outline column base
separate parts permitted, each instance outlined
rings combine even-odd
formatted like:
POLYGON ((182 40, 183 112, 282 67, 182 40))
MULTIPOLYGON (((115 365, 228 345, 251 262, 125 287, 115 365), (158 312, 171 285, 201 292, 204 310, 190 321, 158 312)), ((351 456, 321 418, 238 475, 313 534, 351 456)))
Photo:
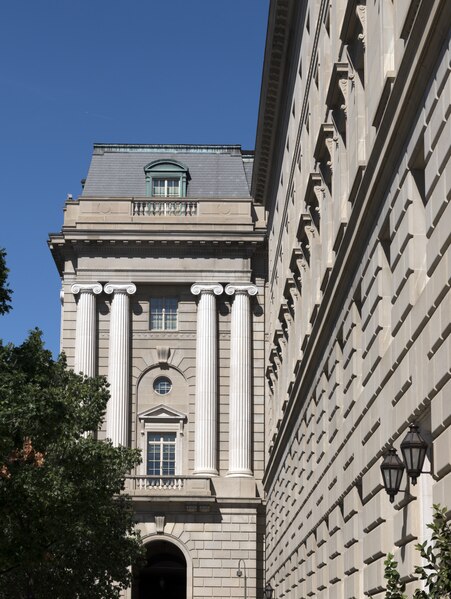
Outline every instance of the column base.
POLYGON ((199 476, 199 477, 203 476, 212 477, 217 477, 219 472, 215 469, 211 469, 207 468, 206 469, 202 469, 194 470, 193 472, 193 476, 199 476))
POLYGON ((226 477, 253 477, 253 473, 251 470, 247 469, 242 469, 244 470, 237 470, 229 471, 226 473, 226 477))

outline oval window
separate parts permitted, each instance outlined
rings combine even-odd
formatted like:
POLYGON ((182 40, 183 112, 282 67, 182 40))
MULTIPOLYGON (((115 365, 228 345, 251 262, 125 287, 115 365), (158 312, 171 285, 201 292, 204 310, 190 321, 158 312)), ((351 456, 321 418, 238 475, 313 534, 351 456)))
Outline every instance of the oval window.
POLYGON ((172 387, 172 383, 170 379, 169 378, 164 376, 161 376, 156 378, 153 384, 153 387, 154 391, 160 395, 164 395, 169 393, 170 392, 172 387))

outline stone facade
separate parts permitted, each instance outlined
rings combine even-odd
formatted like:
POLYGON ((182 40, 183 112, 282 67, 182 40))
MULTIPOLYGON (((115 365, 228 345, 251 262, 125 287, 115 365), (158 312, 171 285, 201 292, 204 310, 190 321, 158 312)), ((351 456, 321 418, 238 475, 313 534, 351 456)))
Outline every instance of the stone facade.
POLYGON ((266 579, 273 585, 275 599, 384 597, 384 555, 393 551, 410 594, 415 585, 412 574, 419 557, 413 546, 426 537, 433 502, 451 507, 450 296, 450 106, 451 97, 449 32, 451 4, 445 0, 305 1, 275 0, 271 1, 253 179, 253 196, 268 209, 268 258, 266 375, 268 388, 266 407, 266 579), (425 468, 434 474, 421 474, 417 485, 398 495, 392 506, 383 488, 380 467, 383 455, 392 444, 398 449, 410 422, 416 422, 430 444, 425 468))
MULTIPOLYGON (((51 236, 50 245, 63 280, 62 345, 71 367, 91 375, 98 373, 109 378, 111 396, 104 425, 98 436, 143 449, 143 463, 127 481, 127 490, 132 496, 144 542, 150 549, 163 540, 180 550, 186 562, 186 598, 205 597, 261 596, 264 528, 261 481, 264 467, 264 382, 265 212, 250 196, 246 170, 252 166, 252 157, 235 146, 95 146, 92 163, 82 196, 66 203, 62 232, 51 236), (108 184, 117 174, 144 186, 147 165, 157 163, 168 170, 179 162, 187 169, 186 197, 119 196, 108 184), (175 436, 175 471, 169 475, 149 475, 146 456, 148 433, 165 432, 175 436), (169 326, 152 326, 152 302, 168 297, 177 300, 176 321, 169 326), (159 376, 170 380, 171 390, 161 395, 154 386, 159 376), (140 167, 127 176, 129 162, 140 162, 140 167), (210 162, 216 167, 211 175, 210 162)), ((127 597, 141 598, 138 581, 127 597)))
MULTIPOLYGON (((416 542, 427 538, 433 503, 451 506, 450 295, 450 46, 451 4, 446 0, 271 0, 257 135, 255 159, 237 146, 96 146, 83 195, 66 203, 63 230, 49 241, 63 284, 62 346, 72 367, 87 374, 101 373, 110 379, 112 396, 101 437, 142 449, 146 458, 148 434, 157 431, 176 433, 174 475, 149 477, 145 462, 127 481, 146 546, 160 548, 163 540, 183 557, 187 597, 261 597, 267 581, 274 587, 273 599, 384 597, 384 555, 393 551, 409 594, 415 586, 416 542), (425 470, 415 487, 405 481, 393 505, 383 489, 380 464, 389 446, 397 447, 414 421, 429 444, 425 470), (152 327, 152 300, 177 297, 177 326, 163 331, 152 327), (179 172, 182 192, 178 199, 151 197, 154 184, 179 172), (154 388, 158 377, 170 378, 171 392, 162 396, 154 388)), ((137 581, 128 598, 141 597, 137 581)))

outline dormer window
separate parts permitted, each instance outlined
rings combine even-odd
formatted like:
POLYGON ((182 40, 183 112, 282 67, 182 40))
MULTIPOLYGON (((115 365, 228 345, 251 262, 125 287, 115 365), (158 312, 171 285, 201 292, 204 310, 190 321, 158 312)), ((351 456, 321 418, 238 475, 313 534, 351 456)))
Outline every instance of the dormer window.
POLYGON ((188 176, 188 170, 186 166, 179 162, 174 160, 158 160, 150 163, 144 168, 146 179, 147 195, 151 197, 164 198, 179 198, 186 197, 186 191, 188 176))

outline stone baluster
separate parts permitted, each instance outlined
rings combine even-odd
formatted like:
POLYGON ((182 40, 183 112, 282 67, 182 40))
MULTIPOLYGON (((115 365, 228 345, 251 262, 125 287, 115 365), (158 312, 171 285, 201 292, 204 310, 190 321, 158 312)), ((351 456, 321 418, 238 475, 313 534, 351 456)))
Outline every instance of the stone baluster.
POLYGON ((106 417, 106 436, 116 445, 126 446, 128 442, 129 418, 129 383, 130 361, 130 322, 129 295, 136 293, 136 287, 133 283, 125 284, 110 284, 105 285, 105 292, 113 295, 111 307, 110 324, 109 354, 108 359, 108 379, 110 386, 110 399, 108 403, 106 417))
POLYGON ((197 319, 196 354, 196 387, 195 410, 195 475, 208 475, 213 476, 218 474, 217 467, 217 367, 217 319, 215 295, 220 295, 223 291, 223 287, 218 284, 193 284, 190 291, 195 295, 200 295, 198 306, 197 319))
POLYGON ((232 305, 231 322, 230 363, 229 428, 229 469, 227 476, 239 477, 244 476, 252 476, 251 463, 251 439, 252 379, 251 340, 250 297, 256 295, 258 290, 254 284, 228 284, 224 291, 229 295, 236 294, 232 305))
POLYGON ((71 291, 75 295, 79 295, 77 306, 76 325, 75 348, 74 371, 92 377, 96 375, 96 347, 97 343, 96 320, 96 300, 95 295, 101 294, 102 286, 98 283, 93 283, 85 284, 77 283, 72 286, 71 291))

